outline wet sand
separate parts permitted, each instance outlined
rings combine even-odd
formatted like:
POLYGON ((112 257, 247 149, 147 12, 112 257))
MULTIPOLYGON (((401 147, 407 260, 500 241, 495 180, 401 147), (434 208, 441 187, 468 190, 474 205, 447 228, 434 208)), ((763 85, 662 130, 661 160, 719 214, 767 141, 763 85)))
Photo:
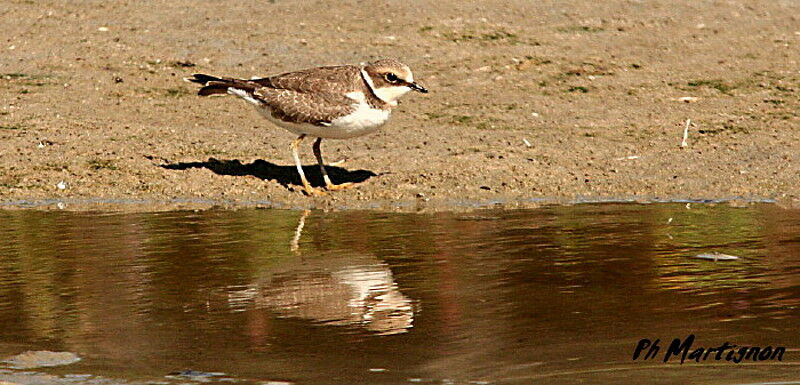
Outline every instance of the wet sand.
MULTIPOLYGON (((769 198, 791 207, 800 203, 798 58, 800 4, 781 2, 608 1, 600 8, 592 1, 522 1, 474 4, 454 1, 364 2, 321 6, 319 2, 231 1, 222 6, 181 0, 146 4, 110 1, 65 2, 8 0, 0 12, 0 101, 0 200, 8 207, 25 207, 28 202, 45 202, 35 207, 78 209, 115 206, 107 202, 143 201, 157 208, 257 205, 281 207, 354 208, 420 207, 448 209, 470 202, 522 205, 592 199, 769 198), (243 102, 232 98, 202 98, 180 78, 196 72, 246 77, 272 74, 318 65, 355 63, 388 56, 406 61, 431 93, 407 95, 387 126, 376 134, 345 141, 324 141, 323 152, 331 163, 341 161, 331 172, 334 181, 364 181, 356 188, 322 197, 305 197, 299 188, 289 148, 293 135, 271 126, 243 102), (680 146, 687 118, 691 120, 686 148, 680 146)), ((313 182, 321 183, 309 142, 301 153, 313 182)))

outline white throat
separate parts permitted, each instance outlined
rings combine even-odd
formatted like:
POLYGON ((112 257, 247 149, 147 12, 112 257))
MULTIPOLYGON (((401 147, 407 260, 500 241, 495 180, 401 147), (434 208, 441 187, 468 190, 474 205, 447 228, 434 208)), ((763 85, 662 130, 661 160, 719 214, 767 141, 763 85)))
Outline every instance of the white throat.
POLYGON ((410 88, 403 86, 393 86, 380 88, 376 88, 369 74, 362 68, 361 70, 361 75, 372 93, 381 100, 391 106, 397 106, 398 104, 397 100, 406 93, 410 91, 410 88))
POLYGON ((410 91, 410 88, 403 86, 389 86, 391 87, 386 87, 375 89, 374 92, 377 97, 395 107, 398 103, 397 100, 406 93, 410 91))

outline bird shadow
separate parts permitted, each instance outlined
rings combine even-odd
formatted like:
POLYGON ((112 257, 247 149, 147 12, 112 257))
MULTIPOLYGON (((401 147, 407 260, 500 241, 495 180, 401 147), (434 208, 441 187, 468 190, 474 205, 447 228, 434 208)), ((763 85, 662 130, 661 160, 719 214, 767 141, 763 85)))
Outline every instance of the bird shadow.
MULTIPOLYGON (((270 180, 275 181, 290 189, 294 186, 303 186, 295 166, 283 166, 259 159, 245 165, 239 160, 219 160, 211 157, 207 161, 171 163, 167 162, 158 166, 165 169, 176 170, 184 170, 194 168, 206 168, 219 175, 242 176, 254 176, 263 180, 270 180)), ((336 166, 326 166, 326 171, 333 182, 337 184, 349 182, 354 183, 359 183, 379 174, 366 170, 356 170, 352 171, 336 166)), ((303 166, 303 170, 311 186, 319 187, 326 186, 321 171, 317 165, 303 166)))

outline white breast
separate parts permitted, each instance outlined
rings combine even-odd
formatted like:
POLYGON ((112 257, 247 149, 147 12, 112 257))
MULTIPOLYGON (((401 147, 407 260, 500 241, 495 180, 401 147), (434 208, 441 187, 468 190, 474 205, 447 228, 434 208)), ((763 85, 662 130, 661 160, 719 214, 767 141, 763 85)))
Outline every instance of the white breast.
POLYGON ((332 120, 330 125, 327 129, 333 131, 338 131, 347 137, 351 137, 363 135, 373 132, 388 121, 391 112, 388 110, 373 108, 363 101, 355 105, 355 111, 348 115, 332 120))

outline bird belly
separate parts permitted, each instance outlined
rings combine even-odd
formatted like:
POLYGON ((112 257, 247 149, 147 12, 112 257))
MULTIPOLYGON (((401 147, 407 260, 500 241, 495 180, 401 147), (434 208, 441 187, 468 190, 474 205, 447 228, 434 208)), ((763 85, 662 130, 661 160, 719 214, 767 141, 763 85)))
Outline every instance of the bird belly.
POLYGON ((298 123, 288 122, 273 117, 270 108, 261 105, 258 109, 260 113, 274 124, 298 135, 304 134, 309 136, 330 139, 345 139, 365 135, 374 132, 388 121, 391 111, 372 108, 367 103, 361 103, 352 113, 332 120, 329 125, 316 125, 305 123, 298 123))

